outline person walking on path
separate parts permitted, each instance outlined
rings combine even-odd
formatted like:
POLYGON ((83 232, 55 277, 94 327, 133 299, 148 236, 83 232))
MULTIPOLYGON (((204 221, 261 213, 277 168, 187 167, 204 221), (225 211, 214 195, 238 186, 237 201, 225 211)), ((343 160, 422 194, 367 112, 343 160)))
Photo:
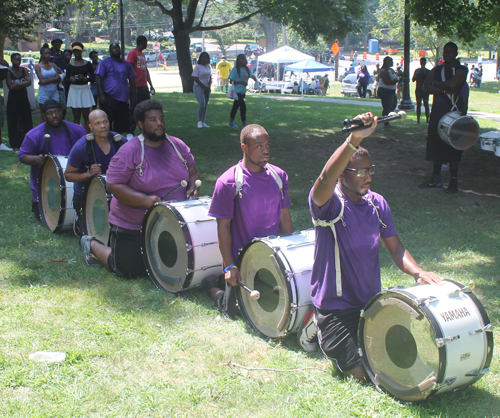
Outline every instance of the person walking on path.
POLYGON ((368 84, 370 79, 370 75, 367 69, 366 65, 362 65, 360 70, 357 74, 357 88, 358 94, 360 98, 366 98, 366 93, 368 84))
POLYGON ((198 121, 197 128, 210 128, 205 122, 206 113, 210 96, 212 80, 210 62, 210 55, 206 52, 202 52, 199 57, 198 62, 192 73, 192 77, 194 81, 193 91, 198 103, 198 121))
POLYGON ((231 71, 229 78, 234 86, 237 97, 238 98, 234 100, 230 115, 229 127, 234 128, 239 128, 234 123, 234 119, 239 108, 240 110, 240 114, 243 127, 246 127, 246 104, 244 100, 246 93, 248 81, 251 78, 257 81, 256 77, 248 67, 247 64, 247 60, 245 54, 238 54, 235 67, 231 71))

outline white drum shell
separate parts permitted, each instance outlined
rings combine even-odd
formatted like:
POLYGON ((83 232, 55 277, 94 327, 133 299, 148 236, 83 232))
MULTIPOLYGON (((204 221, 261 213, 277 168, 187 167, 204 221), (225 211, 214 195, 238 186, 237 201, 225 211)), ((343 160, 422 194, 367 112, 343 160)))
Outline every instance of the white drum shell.
POLYGON ((496 156, 500 157, 500 138, 499 140, 495 140, 493 144, 493 150, 496 156))
MULTIPOLYGON (((243 283, 252 289, 254 288, 254 272, 262 268, 267 268, 272 257, 277 260, 281 276, 276 281, 283 284, 282 288, 286 287, 290 306, 280 306, 279 309, 290 310, 290 316, 288 322, 284 323, 282 329, 270 329, 259 323, 259 317, 266 314, 264 309, 259 308, 259 302, 249 298, 246 292, 238 288, 240 306, 251 326, 267 337, 278 338, 290 333, 297 331, 307 312, 308 307, 312 304, 310 279, 314 256, 315 235, 314 230, 307 230, 289 235, 256 239, 245 247, 240 254, 238 260, 243 283), (253 268, 245 268, 246 258, 252 251, 252 245, 259 245, 259 243, 268 246, 268 256, 262 257, 258 266, 250 266, 253 268), (250 272, 249 276, 245 276, 246 271, 250 272)), ((283 312, 284 318, 288 312, 283 312)))
POLYGON ((495 140, 500 140, 500 131, 489 131, 491 132, 486 132, 481 134, 480 137, 481 145, 481 149, 486 151, 490 151, 494 152, 494 144, 495 140))
POLYGON ((72 229, 76 213, 73 207, 73 183, 65 180, 64 175, 68 160, 68 156, 60 156, 48 155, 44 164, 39 174, 38 185, 38 189, 39 209, 42 221, 47 228, 53 232, 58 232, 63 230, 72 229), (57 178, 55 178, 55 187, 57 187, 57 208, 53 211, 50 204, 48 195, 54 193, 54 190, 49 190, 50 186, 46 183, 52 179, 50 177, 47 181, 47 175, 53 174, 54 169, 57 173, 57 178), (52 170, 51 174, 48 170, 52 170))
POLYGON ((453 111, 444 115, 439 121, 437 130, 440 137, 443 141, 458 150, 466 150, 473 146, 479 137, 479 125, 475 119, 466 115, 461 115, 461 112, 453 111))

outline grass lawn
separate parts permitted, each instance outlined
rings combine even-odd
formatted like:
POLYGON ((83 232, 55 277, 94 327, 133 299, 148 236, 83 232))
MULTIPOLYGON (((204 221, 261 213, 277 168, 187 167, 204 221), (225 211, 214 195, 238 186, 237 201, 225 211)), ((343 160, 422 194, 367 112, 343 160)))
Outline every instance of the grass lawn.
MULTIPOLYGON (((83 261, 77 239, 70 233, 52 234, 31 216, 28 166, 19 165, 15 153, 0 152, 0 308, 2 331, 0 342, 0 410, 2 416, 31 417, 441 417, 497 417, 500 410, 500 362, 495 352, 490 372, 474 385, 458 392, 438 395, 419 405, 404 404, 377 391, 371 384, 364 385, 340 378, 321 354, 307 354, 298 347, 295 334, 277 342, 260 339, 242 320, 228 321, 219 315, 208 296, 195 288, 177 296, 156 290, 149 279, 125 280, 98 268, 89 268, 83 261), (49 364, 30 361, 28 354, 43 350, 66 352, 67 360, 61 363, 49 364), (298 370, 291 372, 267 370, 298 370)), ((363 144, 368 148, 377 167, 372 189, 384 195, 390 204, 398 232, 404 244, 423 267, 473 288, 489 315, 495 330, 495 344, 499 346, 500 296, 500 193, 499 158, 476 147, 464 153, 459 180, 460 193, 450 196, 437 189, 424 191, 415 187, 430 175, 430 163, 424 161, 426 125, 415 125, 414 113, 390 130, 381 128, 363 144)), ((249 96, 247 101, 248 121, 262 124, 269 132, 272 144, 271 162, 286 170, 290 180, 291 211, 295 231, 312 227, 306 198, 324 163, 345 138, 341 131, 343 118, 355 116, 366 108, 348 104, 291 101, 249 96)), ((240 158, 239 131, 227 128, 231 102, 218 92, 211 95, 207 118, 210 129, 196 129, 196 102, 193 95, 159 92, 155 97, 164 103, 168 133, 183 139, 191 148, 203 181, 202 195, 211 195, 217 177, 240 158)), ((412 286, 413 279, 399 272, 384 249, 380 250, 383 286, 412 286)), ((499 123, 479 121, 483 130, 500 129, 499 123)), ((478 105, 478 109, 490 112, 492 105, 478 105)))

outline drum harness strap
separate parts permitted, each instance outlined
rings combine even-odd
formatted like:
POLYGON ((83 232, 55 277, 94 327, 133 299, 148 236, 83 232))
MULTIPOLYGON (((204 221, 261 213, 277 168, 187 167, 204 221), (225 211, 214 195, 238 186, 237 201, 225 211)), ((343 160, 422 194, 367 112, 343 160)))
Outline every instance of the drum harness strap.
MULTIPOLYGON (((342 296, 341 266, 340 261, 340 254, 335 225, 340 219, 344 228, 346 225, 344 218, 345 198, 336 186, 335 192, 340 200, 341 204, 341 208, 340 212, 338 216, 332 220, 312 219, 314 227, 330 227, 332 231, 334 237, 335 247, 335 258, 336 280, 336 292, 338 297, 342 296)), ((369 196, 366 195, 362 197, 375 209, 377 217, 382 228, 386 228, 387 227, 381 219, 377 208, 369 196)))
MULTIPOLYGON (((238 162, 235 169, 235 186, 236 184, 235 196, 238 195, 242 198, 241 190, 243 185, 243 170, 238 162)), ((276 171, 269 165, 267 164, 263 167, 270 172, 273 178, 276 182, 280 190, 282 201, 284 197, 283 190, 283 183, 280 177, 276 171)))
MULTIPOLYGON (((94 133, 92 132, 88 134, 86 136, 87 143, 86 144, 86 152, 90 160, 90 155, 93 155, 95 165, 97 162, 93 142, 95 139, 94 133)), ((108 134, 108 138, 111 144, 114 144, 115 150, 116 151, 118 151, 122 144, 121 145, 122 136, 119 134, 113 135, 110 131, 108 134)), ((90 168, 91 163, 88 167, 90 168)))
MULTIPOLYGON (((50 154, 50 141, 51 137, 48 124, 45 121, 44 132, 44 137, 45 141, 44 146, 44 154, 50 154), (49 151, 48 153, 47 151, 47 146, 49 151)), ((71 134, 69 129, 66 123, 63 121, 62 123, 65 133, 67 137, 71 144, 71 134)))
MULTIPOLYGON (((145 139, 143 135, 144 134, 142 134, 138 136, 141 146, 141 160, 140 164, 136 166, 136 170, 139 170, 139 174, 142 178, 143 172, 142 167, 144 162, 145 152, 144 143, 145 139)), ((187 171, 189 171, 189 169, 187 165, 187 161, 182 155, 173 142, 169 137, 167 134, 165 134, 166 138, 172 146, 174 149, 179 158, 183 163, 187 171)))
MULTIPOLYGON (((463 87, 463 85, 460 90, 457 93, 457 95, 456 100, 453 94, 452 95, 448 94, 447 95, 450 99, 452 103, 452 108, 449 112, 458 111, 458 109, 457 104, 460 96, 460 92, 463 87)), ((445 73, 445 69, 444 65, 442 66, 441 75, 442 81, 445 82, 446 80, 445 73)), ((455 73, 455 67, 452 67, 453 75, 454 77, 455 73)))

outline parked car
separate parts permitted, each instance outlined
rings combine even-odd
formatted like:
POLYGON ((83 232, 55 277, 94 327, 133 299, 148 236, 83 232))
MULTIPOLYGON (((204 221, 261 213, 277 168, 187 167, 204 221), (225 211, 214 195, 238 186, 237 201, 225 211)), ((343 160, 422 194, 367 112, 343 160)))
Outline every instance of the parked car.
POLYGON ((177 53, 175 49, 171 49, 167 50, 161 51, 162 58, 168 60, 177 59, 177 53))
MULTIPOLYGON (((357 74, 348 74, 342 81, 341 94, 346 97, 358 97, 359 95, 357 91, 357 80, 356 82, 357 74)), ((373 77, 374 76, 370 76, 370 80, 368 85, 366 94, 368 98, 373 96, 373 92, 374 90, 373 86, 375 81, 373 77)))
POLYGON ((257 44, 247 44, 244 51, 245 55, 250 56, 252 53, 256 55, 254 56, 258 56, 261 55, 263 51, 261 47, 257 44))
POLYGON ((146 62, 150 62, 151 61, 153 62, 157 60, 157 53, 153 51, 143 51, 144 54, 146 59, 146 62))
POLYGON ((196 51, 197 53, 201 53, 203 51, 201 43, 194 43, 190 45, 190 52, 196 51))

